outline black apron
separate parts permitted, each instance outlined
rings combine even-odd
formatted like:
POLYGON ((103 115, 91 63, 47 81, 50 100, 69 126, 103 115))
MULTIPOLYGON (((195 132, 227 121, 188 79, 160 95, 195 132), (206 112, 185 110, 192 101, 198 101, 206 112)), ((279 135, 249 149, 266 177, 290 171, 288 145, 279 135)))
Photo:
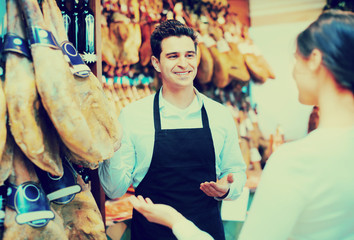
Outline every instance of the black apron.
MULTIPOLYGON (((204 192, 200 190, 200 183, 207 181, 216 181, 215 156, 213 143, 207 114, 203 104, 201 111, 203 127, 190 129, 169 129, 161 130, 161 123, 159 107, 159 91, 157 91, 154 100, 154 112, 155 140, 151 164, 145 177, 135 190, 135 196, 140 195, 151 198, 154 203, 161 203, 170 205, 176 209, 195 224, 202 230, 206 231, 217 240, 225 240, 224 230, 217 201, 212 197, 207 196, 204 192)), ((161 225, 148 222, 146 218, 134 209, 131 230, 132 240, 162 240, 176 239, 171 229, 161 225)))

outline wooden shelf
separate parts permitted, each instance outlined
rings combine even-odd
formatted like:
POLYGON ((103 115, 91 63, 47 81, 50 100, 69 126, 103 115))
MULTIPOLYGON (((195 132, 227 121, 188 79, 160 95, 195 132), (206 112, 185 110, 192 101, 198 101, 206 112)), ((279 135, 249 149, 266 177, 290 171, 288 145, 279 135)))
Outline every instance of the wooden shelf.
MULTIPOLYGON (((100 82, 102 81, 102 62, 101 39, 101 5, 100 0, 90 0, 89 5, 93 11, 95 16, 95 44, 97 60, 91 67, 90 65, 92 71, 100 82)), ((98 169, 92 170, 90 175, 91 181, 91 191, 99 209, 101 213, 104 224, 105 222, 105 194, 100 183, 98 175, 98 169)))

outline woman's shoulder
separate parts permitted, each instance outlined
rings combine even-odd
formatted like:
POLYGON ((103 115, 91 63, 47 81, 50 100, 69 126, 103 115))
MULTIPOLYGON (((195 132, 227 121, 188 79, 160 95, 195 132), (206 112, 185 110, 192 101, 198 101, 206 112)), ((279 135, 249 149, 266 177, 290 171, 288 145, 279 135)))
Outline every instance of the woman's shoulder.
POLYGON ((313 132, 300 139, 294 140, 283 144, 278 147, 272 154, 267 162, 280 166, 288 168, 292 170, 297 169, 299 172, 304 171, 313 171, 327 159, 329 155, 333 154, 330 152, 334 150, 327 143, 332 140, 327 140, 321 133, 313 132))
POLYGON ((286 155, 296 157, 306 156, 310 153, 316 151, 317 147, 316 146, 317 144, 315 140, 309 135, 299 139, 288 141, 281 145, 277 148, 273 155, 277 156, 281 156, 286 155))

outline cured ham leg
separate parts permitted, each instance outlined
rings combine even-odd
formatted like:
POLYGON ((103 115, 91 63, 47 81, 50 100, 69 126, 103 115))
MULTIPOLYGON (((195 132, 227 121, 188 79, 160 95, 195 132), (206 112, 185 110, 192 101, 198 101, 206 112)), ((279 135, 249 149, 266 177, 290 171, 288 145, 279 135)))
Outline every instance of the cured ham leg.
POLYGON ((106 18, 106 16, 102 14, 101 17, 101 26, 102 46, 102 61, 106 62, 109 66, 113 67, 116 66, 116 60, 114 54, 117 50, 116 49, 116 45, 113 44, 109 37, 109 30, 106 18))
POLYGON ((151 56, 152 56, 152 52, 150 44, 150 37, 152 32, 153 26, 153 24, 151 23, 145 22, 144 24, 140 24, 142 37, 142 43, 140 48, 139 51, 140 64, 143 66, 147 66, 149 64, 151 56))
POLYGON ((124 15, 118 12, 114 12, 111 17, 112 21, 109 26, 109 38, 115 47, 115 51, 113 53, 115 58, 117 62, 118 63, 122 64, 120 58, 120 56, 123 50, 123 42, 126 41, 127 37, 128 37, 126 28, 123 28, 119 21, 121 21, 121 18, 125 16, 124 15))
POLYGON ((65 232, 68 239, 78 239, 107 240, 104 225, 101 214, 93 197, 90 191, 79 175, 78 182, 82 188, 82 192, 78 193, 75 197, 70 203, 63 205, 58 205, 53 203, 52 206, 59 215, 61 215, 64 220, 65 232))
POLYGON ((129 78, 127 76, 123 76, 122 79, 122 89, 123 87, 124 94, 127 98, 130 103, 135 101, 138 99, 135 99, 133 92, 131 87, 129 78))
POLYGON ((204 43, 201 43, 197 46, 199 47, 200 57, 200 61, 196 77, 197 78, 199 83, 204 84, 208 83, 212 80, 214 64, 214 61, 211 54, 209 50, 204 43))
MULTIPOLYGON (((71 77, 75 91, 78 96, 79 103, 82 112, 87 122, 93 138, 94 145, 100 152, 102 161, 113 156, 114 151, 118 149, 120 145, 121 133, 119 130, 119 123, 114 113, 113 109, 104 93, 101 84, 95 76, 91 73, 88 78, 83 78, 75 76, 71 77)), ((60 11, 55 0, 44 0, 42 6, 42 8, 45 22, 51 27, 52 32, 55 33, 58 41, 63 42, 68 40, 64 26, 64 22, 60 11)))
MULTIPOLYGON (((63 220, 59 215, 54 212, 55 216, 54 220, 50 220, 46 226, 37 228, 31 226, 27 224, 18 224, 15 219, 17 214, 16 211, 8 207, 7 206, 5 214, 5 229, 4 233, 3 240, 25 240, 29 239, 44 240, 50 239, 57 240, 66 240, 63 224, 63 220)), ((33 166, 32 162, 29 161, 17 146, 15 146, 14 150, 13 167, 13 171, 9 179, 9 182, 17 186, 23 183, 28 181, 32 181, 38 183, 38 179, 33 166)))
POLYGON ((113 91, 115 91, 122 104, 123 107, 127 106, 130 102, 128 98, 123 89, 123 87, 121 83, 121 79, 118 78, 113 84, 113 89, 110 85, 109 83, 108 87, 113 91))
POLYGON ((259 50, 253 43, 253 42, 249 37, 247 28, 244 28, 243 34, 245 37, 239 46, 241 51, 244 56, 245 62, 254 82, 263 83, 269 78, 274 79, 275 75, 271 67, 266 60, 259 50))
MULTIPOLYGON (((114 88, 114 80, 112 78, 108 78, 107 87, 107 88, 111 95, 115 106, 116 114, 117 119, 123 107, 123 104, 114 88)), ((116 77, 115 80, 117 80, 116 77)))
MULTIPOLYGON (((213 59, 214 65, 212 80, 215 86, 219 88, 223 88, 227 86, 231 81, 229 77, 229 72, 231 63, 230 62, 227 52, 220 52, 220 51, 217 47, 215 42, 214 44, 210 44, 209 50, 213 59)), ((216 26, 209 24, 208 31, 210 35, 214 38, 214 41, 217 41, 222 38, 222 33, 221 29, 216 26)))
MULTIPOLYGON (((3 239, 4 227, 4 220, 5 216, 3 215, 5 210, 7 197, 7 187, 4 183, 5 181, 10 175, 12 171, 13 167, 13 155, 14 141, 10 132, 7 136, 6 143, 4 139, 4 143, 5 145, 3 151, 1 151, 0 155, 0 239, 3 239)), ((3 126, 5 127, 0 130, 3 131, 8 132, 10 131, 5 128, 8 126, 3 126)), ((0 83, 0 89, 1 87, 1 81, 0 83)))
POLYGON ((138 23, 130 23, 126 25, 129 32, 129 36, 127 40, 124 43, 123 51, 121 55, 121 59, 123 60, 123 64, 131 65, 135 64, 139 62, 139 51, 142 41, 141 31, 140 26, 138 23))
POLYGON ((139 62, 139 49, 141 45, 142 39, 140 26, 138 22, 140 21, 140 16, 139 5, 138 0, 120 0, 120 13, 115 14, 114 20, 119 22, 117 26, 119 29, 117 37, 120 41, 119 42, 121 49, 120 53, 119 60, 123 65, 131 65, 135 64, 139 62))
MULTIPOLYGON (((40 168, 57 176, 61 176, 63 172, 61 161, 59 154, 59 143, 54 128, 42 106, 37 93, 33 64, 28 58, 21 54, 13 52, 7 52, 6 57, 6 66, 5 85, 6 99, 8 108, 9 120, 12 134, 17 144, 29 159, 40 168)), ((25 38, 24 28, 21 16, 17 4, 15 0, 8 0, 7 4, 8 32, 15 34, 19 37, 25 38)))
POLYGON ((227 86, 231 81, 229 77, 229 59, 226 53, 220 53, 216 46, 214 46, 210 48, 210 52, 214 60, 214 64, 213 75, 212 80, 215 86, 219 88, 223 88, 227 86))
MULTIPOLYGON (((88 161, 97 162, 103 158, 100 152, 93 144, 93 138, 92 134, 80 107, 78 98, 72 86, 72 82, 69 77, 68 64, 65 59, 61 50, 55 49, 39 44, 32 44, 31 50, 35 72, 37 90, 41 98, 42 103, 65 145, 72 151, 88 161)), ((28 28, 37 27, 48 30, 46 26, 37 0, 18 0, 19 5, 22 7, 28 28)), ((41 29, 40 33, 45 33, 41 29)))
POLYGON ((223 30, 224 39, 226 40, 231 49, 229 53, 230 60, 232 63, 232 65, 230 73, 230 77, 234 80, 238 81, 245 82, 250 80, 250 74, 248 71, 243 54, 239 51, 239 44, 242 38, 241 34, 243 26, 241 22, 235 14, 231 14, 226 17, 225 21, 226 23, 220 26, 223 30))
POLYGON ((230 62, 232 63, 231 66, 230 72, 229 74, 232 79, 237 81, 246 82, 250 80, 250 75, 246 66, 244 57, 239 50, 237 44, 233 43, 228 43, 231 49, 229 53, 230 62))
MULTIPOLYGON (((0 186, 4 184, 5 180, 9 177, 12 171, 13 167, 13 163, 14 149, 15 143, 13 138, 9 131, 8 130, 9 133, 6 138, 6 142, 4 141, 5 144, 4 149, 2 153, 2 158, 0 158, 0 186)), ((5 132, 7 127, 5 126, 4 129, 5 132)))

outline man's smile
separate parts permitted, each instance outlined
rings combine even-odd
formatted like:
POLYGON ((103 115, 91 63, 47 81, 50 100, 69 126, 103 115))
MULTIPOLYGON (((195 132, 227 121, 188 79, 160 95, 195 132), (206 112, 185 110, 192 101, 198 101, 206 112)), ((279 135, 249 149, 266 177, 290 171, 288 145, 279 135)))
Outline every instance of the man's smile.
POLYGON ((183 76, 181 75, 186 75, 192 72, 193 71, 184 71, 182 72, 175 72, 175 74, 179 75, 183 76))

